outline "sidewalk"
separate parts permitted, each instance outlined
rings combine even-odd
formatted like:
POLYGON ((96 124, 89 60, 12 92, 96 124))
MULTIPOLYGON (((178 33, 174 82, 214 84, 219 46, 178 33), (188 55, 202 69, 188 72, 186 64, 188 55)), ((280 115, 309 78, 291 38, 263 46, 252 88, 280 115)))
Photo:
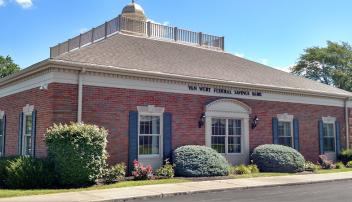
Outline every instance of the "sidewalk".
POLYGON ((352 172, 340 172, 342 173, 324 174, 294 175, 289 176, 265 177, 238 179, 218 180, 210 181, 190 182, 175 184, 149 185, 145 186, 111 189, 64 193, 56 194, 42 195, 21 197, 0 199, 0 202, 19 202, 23 201, 28 202, 79 202, 83 201, 98 202, 114 202, 140 198, 163 197, 186 194, 232 189, 243 189, 261 187, 268 187, 290 185, 325 182, 341 180, 352 180, 352 172))

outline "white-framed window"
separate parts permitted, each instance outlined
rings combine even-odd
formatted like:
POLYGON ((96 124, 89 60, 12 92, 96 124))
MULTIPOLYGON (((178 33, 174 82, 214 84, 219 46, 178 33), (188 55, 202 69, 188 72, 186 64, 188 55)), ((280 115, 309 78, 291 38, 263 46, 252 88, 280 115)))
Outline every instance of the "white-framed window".
POLYGON ((32 141, 33 133, 33 118, 34 106, 32 105, 28 105, 28 104, 24 107, 23 106, 23 111, 22 134, 22 149, 21 154, 24 156, 29 156, 33 155, 32 141))
POLYGON ((277 116, 278 118, 278 142, 281 146, 282 145, 294 148, 293 128, 293 115, 283 114, 281 114, 277 116))
POLYGON ((160 153, 160 144, 161 126, 160 121, 161 123, 161 117, 159 116, 154 116, 140 115, 139 118, 139 155, 159 155, 160 153))
POLYGON ((0 157, 4 155, 3 153, 5 145, 4 136, 5 136, 4 131, 5 133, 4 128, 5 127, 4 112, 2 111, 0 111, 0 157))
POLYGON ((336 118, 334 117, 323 117, 323 151, 326 152, 335 152, 336 150, 336 137, 335 126, 336 118))
POLYGON ((224 154, 230 154, 241 153, 242 151, 242 142, 243 126, 243 122, 241 119, 223 118, 212 118, 212 122, 211 129, 212 127, 211 136, 211 147, 218 152, 224 154))
POLYGON ((141 157, 160 156, 162 153, 162 144, 163 118, 164 108, 161 108, 152 105, 148 106, 137 107, 139 112, 138 121, 138 155, 141 157))
POLYGON ((23 121, 23 137, 22 142, 23 148, 22 155, 27 156, 33 155, 32 154, 32 118, 32 114, 24 114, 23 121))

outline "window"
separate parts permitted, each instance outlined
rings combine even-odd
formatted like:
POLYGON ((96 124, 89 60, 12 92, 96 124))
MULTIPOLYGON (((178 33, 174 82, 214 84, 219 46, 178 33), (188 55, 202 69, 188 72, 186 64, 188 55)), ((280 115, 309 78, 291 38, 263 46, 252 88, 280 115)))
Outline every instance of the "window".
POLYGON ((160 137, 161 135, 160 130, 161 132, 160 116, 139 116, 139 155, 159 155, 160 153, 160 137))
POLYGON ((332 123, 324 123, 323 126, 323 144, 324 152, 335 152, 335 139, 334 124, 332 123))
POLYGON ((226 154, 233 153, 241 153, 241 147, 242 125, 242 120, 236 119, 213 118, 212 117, 212 122, 211 143, 211 147, 215 150, 220 153, 226 154))
POLYGON ((293 147, 293 142, 292 127, 292 123, 290 122, 283 121, 279 121, 278 124, 278 140, 280 145, 288 146, 289 147, 293 147))
POLYGON ((5 155, 3 153, 5 145, 4 138, 4 123, 5 125, 4 120, 5 119, 0 117, 1 118, 0 121, 0 156, 1 156, 5 155))
POLYGON ((23 147, 22 154, 26 156, 28 156, 32 155, 32 121, 32 116, 31 114, 29 115, 24 115, 24 120, 23 125, 24 123, 23 132, 23 147))

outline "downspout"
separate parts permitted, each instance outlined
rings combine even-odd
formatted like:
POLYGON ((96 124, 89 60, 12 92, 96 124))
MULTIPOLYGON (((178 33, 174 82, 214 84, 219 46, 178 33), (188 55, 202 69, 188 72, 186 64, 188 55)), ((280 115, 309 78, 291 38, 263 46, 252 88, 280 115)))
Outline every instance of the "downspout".
POLYGON ((349 131, 350 128, 349 123, 349 117, 348 102, 351 99, 347 98, 346 98, 344 102, 345 112, 345 119, 346 131, 345 129, 346 133, 346 149, 349 149, 350 145, 349 140, 349 134, 350 136, 349 131))
POLYGON ((85 68, 83 68, 79 71, 78 76, 78 101, 77 118, 77 122, 80 123, 82 122, 82 111, 83 89, 83 76, 85 72, 85 68))

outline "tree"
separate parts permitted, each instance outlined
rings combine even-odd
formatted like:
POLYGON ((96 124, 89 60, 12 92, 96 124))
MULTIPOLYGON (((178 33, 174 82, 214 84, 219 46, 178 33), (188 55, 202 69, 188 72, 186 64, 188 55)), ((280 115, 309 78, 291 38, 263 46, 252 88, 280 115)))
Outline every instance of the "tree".
POLYGON ((5 56, 7 57, 0 56, 0 78, 3 78, 7 76, 15 73, 19 71, 20 69, 18 65, 14 63, 10 56, 5 56))
POLYGON ((304 54, 301 55, 296 65, 291 68, 291 73, 311 79, 316 80, 328 85, 332 85, 337 87, 348 91, 352 91, 352 49, 351 45, 346 42, 339 43, 328 41, 327 43, 327 47, 315 47, 309 48, 304 50, 304 54))

